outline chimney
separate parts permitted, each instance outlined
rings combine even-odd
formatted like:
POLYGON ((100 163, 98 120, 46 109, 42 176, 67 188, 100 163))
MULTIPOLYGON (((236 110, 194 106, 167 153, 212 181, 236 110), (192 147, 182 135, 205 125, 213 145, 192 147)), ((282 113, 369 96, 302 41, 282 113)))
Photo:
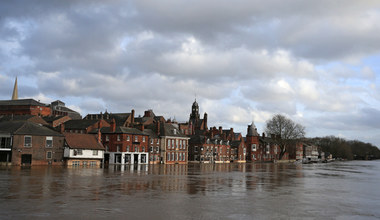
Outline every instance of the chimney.
POLYGON ((144 117, 151 117, 152 115, 151 116, 151 111, 149 110, 145 111, 144 112, 144 117))
POLYGON ((219 133, 222 134, 222 126, 219 126, 219 133))
POLYGON ((204 128, 206 131, 208 127, 207 124, 207 113, 204 113, 204 128))
POLYGON ((271 138, 274 139, 275 138, 275 134, 271 134, 271 138))
POLYGON ((97 136, 98 143, 101 143, 101 129, 99 126, 97 136))
POLYGON ((223 133, 223 140, 226 140, 226 133, 223 133))
POLYGON ((265 138, 265 132, 263 132, 262 135, 263 138, 265 138))
POLYGON ((61 125, 60 123, 60 133, 63 134, 65 130, 65 127, 63 122, 61 125))
POLYGON ((247 130, 247 136, 249 136, 250 135, 251 125, 248 125, 247 130))
POLYGON ((131 124, 134 124, 135 111, 133 108, 131 111, 131 124))
POLYGON ((143 131, 144 131, 144 125, 142 124, 140 124, 140 130, 143 131))
POLYGON ((116 130, 116 123, 114 118, 113 118, 110 124, 111 128, 111 132, 115 132, 116 130))
POLYGON ((156 126, 157 135, 159 136, 160 134, 160 121, 157 121, 156 126))

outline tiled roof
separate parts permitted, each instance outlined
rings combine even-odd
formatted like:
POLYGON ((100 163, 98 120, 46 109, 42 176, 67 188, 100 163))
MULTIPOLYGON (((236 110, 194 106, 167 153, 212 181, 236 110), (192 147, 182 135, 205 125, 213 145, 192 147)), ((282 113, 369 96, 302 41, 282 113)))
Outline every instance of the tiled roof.
POLYGON ((6 106, 13 105, 20 105, 37 106, 43 106, 47 107, 49 105, 41 103, 33 99, 19 99, 17 100, 0 100, 0 106, 2 105, 6 106))
POLYGON ((151 129, 144 129, 143 133, 147 135, 151 138, 156 138, 159 136, 151 129))
POLYGON ((3 133, 10 133, 18 135, 27 135, 46 136, 62 136, 61 134, 51 129, 40 124, 35 123, 26 121, 8 121, 6 122, 1 122, 0 125, 0 132, 3 133))
POLYGON ((53 122, 54 121, 62 118, 66 116, 47 116, 42 118, 47 122, 53 122))
POLYGON ((0 115, 0 121, 12 121, 10 120, 17 121, 25 121, 31 118, 36 117, 38 116, 32 115, 0 115))
POLYGON ((111 127, 105 127, 101 128, 101 133, 106 133, 104 134, 111 133, 120 133, 131 134, 144 135, 148 135, 139 130, 135 128, 124 127, 122 126, 117 126, 115 132, 111 132, 111 127))
POLYGON ((160 136, 166 136, 183 137, 187 137, 186 135, 182 134, 180 130, 171 124, 167 123, 162 123, 161 126, 160 131, 162 131, 162 135, 160 136))
POLYGON ((67 144, 70 148, 77 149, 88 149, 99 150, 103 150, 105 149, 103 145, 97 141, 97 139, 95 135, 88 134, 68 133, 64 133, 65 139, 67 144))
POLYGON ((12 134, 18 129, 26 122, 24 121, 2 121, 4 122, 0 122, 0 133, 12 133, 12 134))
POLYGON ((85 120, 80 119, 76 120, 70 120, 64 123, 65 129, 75 129, 82 130, 87 128, 92 125, 93 125, 99 121, 97 120, 85 120))

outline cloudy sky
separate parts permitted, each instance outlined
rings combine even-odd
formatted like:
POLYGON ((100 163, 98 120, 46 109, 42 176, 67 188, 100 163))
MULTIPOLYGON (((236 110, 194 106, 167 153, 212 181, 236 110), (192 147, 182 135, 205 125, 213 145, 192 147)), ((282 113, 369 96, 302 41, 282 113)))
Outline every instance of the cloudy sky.
POLYGON ((246 135, 246 125, 254 121, 261 133, 266 122, 274 113, 280 113, 305 126, 308 137, 333 135, 370 142, 380 147, 380 0, 323 0, 315 1, 293 0, 259 0, 157 1, 140 0, 136 1, 1 1, 0 6, 0 99, 10 99, 15 77, 18 76, 19 98, 32 98, 47 103, 59 99, 82 114, 105 112, 129 112, 133 107, 139 115, 146 109, 153 109, 155 113, 181 122, 188 119, 192 102, 196 97, 201 113, 208 112, 210 126, 232 127, 246 135))

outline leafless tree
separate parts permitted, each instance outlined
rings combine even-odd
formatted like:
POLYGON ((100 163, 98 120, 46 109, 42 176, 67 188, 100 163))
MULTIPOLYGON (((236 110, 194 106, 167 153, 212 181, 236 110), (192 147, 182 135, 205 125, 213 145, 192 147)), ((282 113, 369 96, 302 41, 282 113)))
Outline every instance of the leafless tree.
POLYGON ((304 137, 305 133, 305 127, 292 121, 292 120, 280 114, 275 114, 271 119, 266 122, 266 127, 265 132, 269 135, 274 135, 274 141, 277 143, 281 150, 280 155, 281 160, 283 156, 286 152, 292 153, 295 147, 297 140, 304 137))

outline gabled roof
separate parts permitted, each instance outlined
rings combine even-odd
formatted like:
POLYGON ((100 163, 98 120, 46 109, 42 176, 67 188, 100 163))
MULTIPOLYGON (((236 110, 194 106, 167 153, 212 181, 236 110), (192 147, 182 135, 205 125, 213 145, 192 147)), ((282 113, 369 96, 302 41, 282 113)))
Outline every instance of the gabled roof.
POLYGON ((125 121, 130 117, 131 113, 112 113, 104 112, 106 113, 94 114, 89 114, 85 116, 83 120, 98 120, 102 119, 108 122, 109 123, 111 123, 112 119, 115 119, 116 125, 119 126, 124 126, 125 121))
POLYGON ((151 129, 144 129, 143 133, 147 135, 151 138, 156 138, 159 136, 151 129))
POLYGON ((161 126, 160 130, 161 132, 161 136, 165 136, 182 137, 187 137, 186 135, 182 134, 180 130, 176 127, 173 125, 169 123, 162 123, 161 126))
POLYGON ((97 139, 95 135, 88 134, 68 133, 64 133, 65 139, 68 146, 73 149, 86 149, 99 150, 103 150, 105 149, 103 145, 97 141, 97 139))
POLYGON ((38 116, 32 115, 0 115, 0 121, 12 121, 10 120, 17 121, 26 121, 31 118, 35 117, 39 117, 38 116))
POLYGON ((135 128, 124 127, 122 126, 117 126, 115 132, 111 132, 111 127, 105 127, 101 128, 101 133, 108 134, 120 133, 123 134, 130 134, 145 135, 149 135, 135 128))
POLYGON ((47 122, 50 123, 54 121, 58 120, 66 116, 47 116, 42 118, 47 122))
POLYGON ((61 134, 51 129, 40 124, 35 123, 27 121, 8 121, 6 122, 1 122, 0 125, 0 132, 3 133, 9 133, 19 135, 26 135, 45 136, 62 136, 61 134))
POLYGON ((43 106, 47 107, 49 105, 45 104, 44 104, 33 99, 19 99, 15 100, 0 100, 0 107, 1 105, 8 106, 15 106, 19 105, 34 106, 43 106))
POLYGON ((86 120, 79 119, 75 120, 70 120, 64 123, 65 129, 76 129, 81 130, 86 129, 92 125, 93 125, 99 121, 97 120, 86 120))

